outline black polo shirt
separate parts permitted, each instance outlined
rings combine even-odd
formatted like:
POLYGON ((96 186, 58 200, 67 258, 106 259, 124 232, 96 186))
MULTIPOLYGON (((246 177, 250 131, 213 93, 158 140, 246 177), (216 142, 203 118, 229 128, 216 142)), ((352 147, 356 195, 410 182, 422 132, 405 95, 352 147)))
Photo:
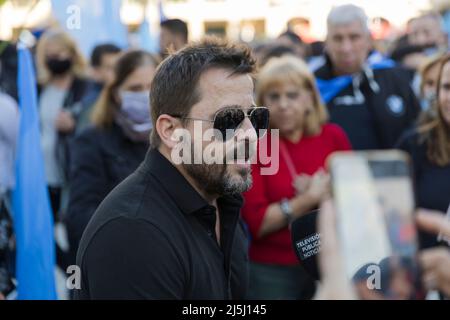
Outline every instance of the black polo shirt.
POLYGON ((240 195, 219 198, 217 202, 221 226, 220 246, 216 240, 215 225, 216 220, 215 207, 209 205, 168 160, 155 149, 148 152, 144 161, 136 171, 116 187, 104 200, 95 213, 83 235, 77 255, 77 264, 81 269, 81 288, 74 293, 75 299, 244 299, 248 283, 247 239, 239 216, 242 200, 240 195))

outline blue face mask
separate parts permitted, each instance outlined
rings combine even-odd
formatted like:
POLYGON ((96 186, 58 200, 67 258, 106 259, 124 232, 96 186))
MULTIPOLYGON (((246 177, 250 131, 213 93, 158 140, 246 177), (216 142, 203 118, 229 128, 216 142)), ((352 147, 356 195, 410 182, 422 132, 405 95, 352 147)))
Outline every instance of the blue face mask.
POLYGON ((150 95, 149 91, 134 92, 128 91, 121 91, 119 94, 121 100, 120 109, 116 116, 116 121, 122 128, 127 136, 128 136, 133 140, 148 140, 148 135, 152 127, 152 123, 150 109, 151 109, 150 102, 150 95))
POLYGON ((123 91, 119 93, 121 101, 121 108, 120 112, 130 121, 133 122, 135 128, 140 131, 150 130, 152 125, 151 117, 150 112, 150 95, 149 91, 134 92, 128 91, 123 91))

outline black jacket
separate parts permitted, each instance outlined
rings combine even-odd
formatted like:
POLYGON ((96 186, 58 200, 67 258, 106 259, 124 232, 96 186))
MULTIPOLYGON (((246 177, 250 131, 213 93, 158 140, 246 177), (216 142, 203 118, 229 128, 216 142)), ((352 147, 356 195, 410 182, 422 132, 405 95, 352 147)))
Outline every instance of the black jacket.
POLYGON ((73 140, 71 147, 71 164, 69 180, 69 202, 67 211, 64 218, 67 228, 71 253, 69 258, 74 264, 77 247, 83 232, 93 214, 104 197, 118 184, 134 171, 143 160, 148 147, 148 143, 136 143, 127 138, 116 124, 108 129, 101 129, 89 127, 73 140))
POLYGON ((245 297, 248 281, 247 239, 240 218, 240 211, 243 201, 241 195, 225 196, 217 199, 218 212, 220 219, 220 244, 218 243, 215 230, 216 220, 216 208, 207 203, 183 176, 158 150, 151 149, 141 166, 110 193, 101 204, 95 213, 83 235, 77 255, 77 264, 81 269, 81 289, 75 292, 76 299, 181 299, 185 300, 210 299, 241 299, 245 297))
MULTIPOLYGON (((343 90, 326 105, 330 116, 330 121, 340 125, 346 132, 355 150, 368 149, 380 149, 393 148, 403 132, 414 124, 420 111, 420 106, 409 83, 409 76, 405 69, 395 68, 373 70, 368 68, 353 77, 353 83, 343 90)), ((331 61, 327 58, 325 64, 315 71, 315 77, 325 80, 333 78, 331 61)))

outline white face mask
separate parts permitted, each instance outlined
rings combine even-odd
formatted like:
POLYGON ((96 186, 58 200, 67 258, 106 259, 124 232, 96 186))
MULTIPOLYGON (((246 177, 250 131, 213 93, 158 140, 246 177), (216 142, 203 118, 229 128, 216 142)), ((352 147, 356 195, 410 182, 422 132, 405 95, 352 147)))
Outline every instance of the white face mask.
POLYGON ((422 108, 422 110, 426 110, 430 109, 435 102, 436 98, 436 94, 434 93, 426 93, 423 98, 420 99, 420 103, 422 108))
POLYGON ((127 135, 134 140, 140 140, 146 138, 148 139, 148 134, 152 128, 152 123, 150 109, 151 109, 150 102, 150 95, 149 91, 132 92, 130 91, 121 91, 119 94, 121 101, 120 109, 116 116, 116 121, 122 128, 127 135))
POLYGON ((139 129, 145 124, 151 124, 150 105, 150 95, 149 91, 134 92, 128 91, 122 91, 119 93, 121 101, 121 113, 129 120, 136 124, 139 129))

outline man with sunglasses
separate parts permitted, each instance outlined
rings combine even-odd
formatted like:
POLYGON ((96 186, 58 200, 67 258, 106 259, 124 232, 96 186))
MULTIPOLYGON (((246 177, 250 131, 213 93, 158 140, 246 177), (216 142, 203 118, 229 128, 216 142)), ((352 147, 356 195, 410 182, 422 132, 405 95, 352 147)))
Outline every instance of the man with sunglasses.
POLYGON ((144 161, 136 171, 110 193, 97 210, 83 235, 76 262, 81 269, 81 287, 74 295, 79 299, 240 299, 245 297, 248 281, 247 260, 247 240, 239 214, 242 203, 241 193, 251 187, 250 163, 255 154, 257 138, 268 128, 268 108, 254 106, 252 74, 256 65, 247 47, 233 45, 213 39, 207 39, 202 42, 188 46, 167 58, 158 68, 151 88, 151 108, 153 123, 151 146, 144 161), (176 161, 177 153, 181 153, 182 163, 176 161), (214 149, 216 154, 207 152, 214 149))

